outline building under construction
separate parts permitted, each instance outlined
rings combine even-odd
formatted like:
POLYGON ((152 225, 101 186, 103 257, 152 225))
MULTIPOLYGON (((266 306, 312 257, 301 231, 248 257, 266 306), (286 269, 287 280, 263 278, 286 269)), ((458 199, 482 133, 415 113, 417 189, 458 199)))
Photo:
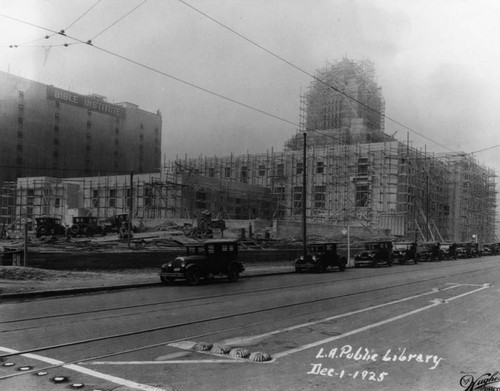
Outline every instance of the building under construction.
POLYGON ((496 197, 494 171, 479 164, 473 156, 465 154, 434 155, 414 148, 384 133, 384 103, 381 90, 375 82, 373 64, 367 60, 357 61, 343 59, 320 70, 302 98, 301 113, 301 129, 286 143, 283 151, 269 151, 265 153, 239 156, 185 158, 169 162, 160 174, 145 174, 134 176, 115 176, 61 179, 47 178, 22 178, 3 187, 2 192, 1 218, 15 225, 19 218, 31 218, 41 215, 68 216, 68 210, 75 208, 101 218, 132 209, 133 217, 143 219, 190 218, 206 209, 225 219, 267 219, 275 224, 295 226, 299 231, 304 209, 310 230, 325 237, 336 237, 349 229, 356 236, 390 236, 419 241, 490 242, 497 241, 495 234, 496 197))
POLYGON ((16 200, 11 206, 2 206, 2 216, 6 222, 6 229, 21 230, 27 221, 29 231, 33 229, 33 223, 36 217, 47 216, 59 218, 67 225, 71 225, 71 219, 75 216, 92 216, 102 220, 124 213, 130 213, 135 221, 146 224, 150 221, 157 223, 165 220, 176 219, 196 220, 203 211, 210 211, 216 217, 222 219, 270 219, 274 208, 270 189, 229 181, 223 181, 196 175, 191 172, 180 169, 173 174, 149 174, 87 177, 77 178, 32 177, 22 178, 3 186, 2 200, 16 200))
POLYGON ((496 192, 494 171, 479 164, 472 156, 464 154, 451 154, 439 157, 413 148, 384 133, 384 103, 380 89, 374 79, 373 64, 366 60, 357 62, 345 59, 317 72, 315 79, 302 98, 300 131, 286 143, 283 152, 270 151, 264 154, 220 157, 203 157, 179 160, 175 163, 201 175, 235 181, 269 188, 277 201, 277 207, 272 217, 288 221, 301 221, 304 201, 308 223, 327 224, 330 230, 337 228, 337 233, 349 228, 374 235, 386 234, 413 240, 452 241, 470 241, 476 238, 483 242, 495 241, 496 192), (304 167, 306 179, 305 201, 303 197, 303 185, 304 167), (304 162, 304 138, 306 142, 306 158, 304 162))

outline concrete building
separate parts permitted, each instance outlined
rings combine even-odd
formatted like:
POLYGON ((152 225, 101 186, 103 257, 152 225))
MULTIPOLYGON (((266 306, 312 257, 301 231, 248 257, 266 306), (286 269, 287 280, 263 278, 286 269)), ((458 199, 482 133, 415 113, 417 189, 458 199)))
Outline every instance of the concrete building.
POLYGON ((193 159, 181 159, 170 165, 167 171, 180 165, 200 175, 268 187, 279 202, 273 217, 284 221, 300 223, 304 201, 308 223, 324 224, 324 235, 331 236, 344 232, 347 228, 377 236, 383 234, 414 240, 451 241, 472 241, 473 236, 483 242, 495 241, 496 192, 494 171, 479 164, 472 156, 464 154, 451 154, 438 157, 413 148, 384 133, 384 104, 380 89, 375 82, 373 64, 365 60, 358 62, 344 59, 318 71, 315 79, 302 98, 301 118, 302 122, 300 131, 285 143, 284 152, 271 151, 264 154, 217 157, 201 157, 193 159), (306 169, 306 199, 303 200, 303 184, 304 162, 306 169), (303 159, 304 134, 306 134, 306 160, 303 159))
POLYGON ((84 95, 40 83, 0 71, 0 137, 2 141, 0 145, 0 187, 4 181, 15 181, 19 177, 34 176, 68 177, 119 174, 123 174, 132 171, 136 173, 159 172, 161 163, 161 135, 162 119, 160 114, 144 111, 134 104, 125 102, 115 104, 108 102, 105 97, 96 94, 84 95))
POLYGON ((146 224, 157 224, 162 221, 183 219, 196 220, 201 211, 207 210, 211 212, 214 218, 218 217, 227 220, 270 219, 275 208, 270 189, 231 181, 219 180, 179 170, 172 174, 159 174, 120 175, 72 178, 32 177, 20 178, 16 183, 12 219, 9 223, 9 228, 21 230, 23 221, 28 221, 29 230, 33 229, 33 222, 36 217, 49 216, 58 218, 70 225, 72 216, 93 216, 103 220, 116 214, 132 212, 133 220, 146 224))

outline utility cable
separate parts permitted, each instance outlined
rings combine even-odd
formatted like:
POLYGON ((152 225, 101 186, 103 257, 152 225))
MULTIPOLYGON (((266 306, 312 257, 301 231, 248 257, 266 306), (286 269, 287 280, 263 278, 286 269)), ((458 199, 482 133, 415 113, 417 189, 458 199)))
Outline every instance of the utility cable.
MULTIPOLYGON (((213 91, 177 77, 135 60, 107 49, 94 45, 91 40, 85 41, 65 34, 65 36, 80 43, 88 44, 94 48, 115 57, 171 79, 217 97, 254 111, 258 112, 283 122, 296 126, 300 129, 301 125, 295 122, 268 112, 232 98, 213 91)), ((56 33, 60 33, 42 26, 0 13, 0 16, 41 29, 56 33)), ((316 133, 334 140, 339 138, 332 135, 327 135, 315 129, 310 129, 306 127, 305 130, 316 133)), ((341 91, 332 87, 320 80, 292 64, 296 68, 341 93, 347 97, 351 98, 341 91)), ((144 4, 148 0, 144 0, 144 2, 140 4, 113 24, 113 25, 144 4)), ((402 124, 400 125, 413 132, 418 133, 402 124)), ((428 140, 440 145, 440 144, 431 139, 427 138, 428 140)), ((458 153, 446 147, 445 148, 454 153, 458 153)), ((269 52, 274 56, 280 57, 269 52)), ((65 44, 67 47, 69 44, 65 44)), ((177 0, 182 2, 182 0, 177 0)))
POLYGON ((280 56, 256 42, 250 39, 219 21, 191 5, 183 0, 176 0, 224 28, 267 53, 312 78, 316 81, 341 94, 347 98, 363 106, 390 121, 418 135, 423 138, 436 144, 452 152, 457 152, 436 141, 431 139, 417 131, 390 117, 359 100, 347 94, 343 91, 327 83, 316 76, 301 68, 290 61, 280 56))
POLYGON ((29 44, 48 39, 56 35, 65 35, 65 31, 67 30, 75 24, 86 15, 103 0, 98 0, 98 1, 77 18, 69 25, 65 28, 59 31, 60 32, 55 32, 51 35, 47 35, 42 38, 37 39, 18 44, 8 46, 12 48, 17 48, 22 46, 25 47, 48 47, 69 46, 64 44, 58 45, 49 45, 51 46, 44 45, 34 46, 36 45, 27 46, 29 44))
POLYGON ((144 0, 143 2, 135 7, 130 11, 114 22, 109 26, 96 35, 89 41, 86 42, 90 44, 91 44, 93 40, 94 40, 99 36, 121 21, 132 13, 136 11, 136 10, 147 2, 147 0, 144 0))

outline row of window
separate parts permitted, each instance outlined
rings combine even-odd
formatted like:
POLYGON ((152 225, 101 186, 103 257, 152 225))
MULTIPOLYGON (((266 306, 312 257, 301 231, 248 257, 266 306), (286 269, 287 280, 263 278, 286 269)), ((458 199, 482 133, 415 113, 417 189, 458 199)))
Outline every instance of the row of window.
MULTIPOLYGON (((369 172, 369 166, 368 159, 359 159, 358 164, 358 176, 367 176, 369 172)), ((317 174, 321 174, 325 172, 325 166, 324 162, 316 162, 315 171, 317 174)), ((248 167, 244 166, 240 170, 241 181, 244 181, 248 179, 248 167)), ((284 165, 279 163, 276 167, 276 176, 284 176, 284 165)), ((266 175, 266 165, 258 165, 258 175, 262 177, 266 175)), ((296 174, 303 174, 303 170, 304 166, 300 161, 296 165, 296 174)), ((224 167, 224 176, 228 178, 231 177, 232 171, 231 167, 224 167)), ((211 178, 215 176, 215 168, 211 167, 208 170, 208 174, 211 178)), ((199 169, 194 172, 199 173, 199 169)))

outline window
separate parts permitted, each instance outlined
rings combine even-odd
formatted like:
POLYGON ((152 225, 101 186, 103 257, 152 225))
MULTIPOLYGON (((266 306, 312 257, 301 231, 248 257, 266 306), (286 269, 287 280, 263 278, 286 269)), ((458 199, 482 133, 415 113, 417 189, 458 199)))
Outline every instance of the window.
POLYGON ((54 131, 56 134, 59 130, 59 127, 60 126, 56 125, 54 127, 54 131))
POLYGON ((18 108, 21 113, 24 109, 24 104, 19 104, 18 107, 18 108))
POLYGON ((303 208, 302 199, 302 187, 296 187, 294 188, 293 199, 293 214, 297 215, 302 213, 302 206, 303 208))
POLYGON ((60 198, 55 198, 54 206, 55 208, 59 208, 60 206, 60 198))
POLYGON ((59 156, 58 151, 56 150, 54 151, 53 152, 53 156, 54 158, 58 158, 59 156))
POLYGON ((55 101, 55 106, 56 108, 60 108, 60 102, 59 101, 55 101))
POLYGON ((144 140, 144 135, 142 134, 141 133, 139 137, 141 142, 145 141, 144 140))
POLYGON ((87 121, 87 128, 91 128, 91 121, 87 121))
POLYGON ((322 162, 317 162, 316 165, 316 173, 320 174, 324 172, 324 163, 322 162))
POLYGON ((258 172, 259 172, 259 176, 265 176, 266 170, 266 169, 265 165, 259 165, 258 172))
POLYGON ((208 172, 210 177, 214 177, 215 176, 215 172, 214 168, 209 168, 208 172))
POLYGON ((23 139, 23 133, 22 131, 18 131, 17 134, 18 139, 23 139))
POLYGON ((24 118, 20 117, 18 119, 18 124, 23 124, 23 119, 24 118))
POLYGON ((358 161, 358 176, 367 176, 368 174, 368 172, 369 162, 367 158, 359 158, 358 161))
POLYGON ((92 193, 92 203, 93 207, 99 207, 99 191, 97 190, 93 190, 92 193))
POLYGON ((207 198, 207 194, 206 192, 198 191, 196 193, 196 208, 199 209, 205 209, 207 208, 206 203, 207 198))
POLYGON ((109 193, 108 202, 109 207, 115 207, 116 205, 116 189, 109 189, 109 193))
POLYGON ((284 165, 282 164, 278 164, 277 167, 277 176, 279 177, 283 177, 284 175, 284 165))
POLYGON ((324 208, 325 206, 325 198, 326 200, 325 194, 325 190, 326 190, 325 186, 315 186, 314 191, 314 208, 324 208))
POLYGON ((115 134, 118 135, 119 133, 119 128, 115 128, 115 134))
POLYGON ((231 177, 231 168, 229 167, 225 167, 224 172, 226 178, 229 177, 231 177))
POLYGON ((298 175, 303 173, 303 164, 302 162, 298 162, 296 166, 296 174, 298 175))
POLYGON ((54 118, 56 119, 54 120, 59 120, 60 116, 59 113, 55 113, 54 118))
POLYGON ((369 186, 366 184, 358 184, 356 187, 356 207, 367 207, 368 205, 369 191, 369 186))
POLYGON ((18 151, 22 151, 23 149, 23 145, 21 144, 17 144, 17 149, 18 151))
POLYGON ((246 183, 248 182, 248 170, 246 166, 243 166, 241 169, 241 182, 246 183))
POLYGON ((19 91, 19 99, 22 99, 20 100, 24 99, 24 92, 23 91, 19 91))

